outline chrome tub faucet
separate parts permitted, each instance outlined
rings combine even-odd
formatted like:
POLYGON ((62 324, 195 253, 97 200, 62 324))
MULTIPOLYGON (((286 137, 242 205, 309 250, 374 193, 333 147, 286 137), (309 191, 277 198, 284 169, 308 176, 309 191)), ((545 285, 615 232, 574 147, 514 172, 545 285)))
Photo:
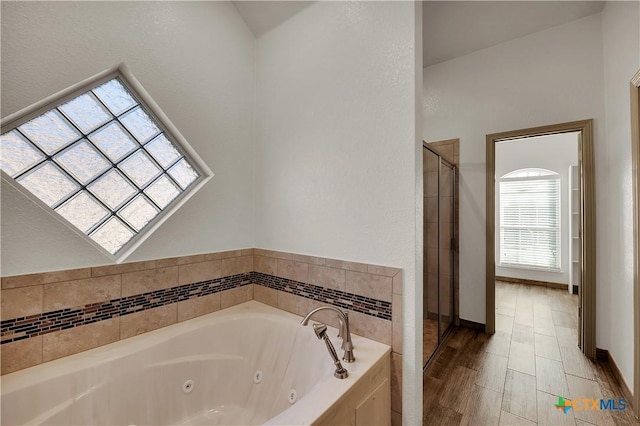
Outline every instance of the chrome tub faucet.
MULTIPOLYGON (((322 306, 312 310, 305 316, 301 322, 302 326, 306 326, 313 315, 318 312, 324 310, 331 310, 337 314, 339 322, 339 331, 338 335, 342 340, 341 348, 344 349, 343 360, 348 363, 354 362, 355 358, 353 352, 353 347, 350 332, 348 313, 331 306, 322 306)), ((322 338, 319 335, 318 338, 322 338)))
POLYGON ((339 360, 335 350, 326 332, 327 326, 321 323, 314 323, 313 326, 314 331, 318 339, 324 340, 324 341, 336 368, 334 376, 339 379, 344 379, 348 377, 348 372, 342 365, 339 360))

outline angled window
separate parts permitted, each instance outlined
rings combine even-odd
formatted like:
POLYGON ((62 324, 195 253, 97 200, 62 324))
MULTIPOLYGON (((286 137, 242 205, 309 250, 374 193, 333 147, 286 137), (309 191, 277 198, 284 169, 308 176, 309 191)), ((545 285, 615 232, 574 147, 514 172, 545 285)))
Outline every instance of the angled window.
POLYGON ((500 219, 500 265, 506 267, 518 267, 556 271, 560 270, 561 239, 560 218, 560 177, 557 173, 543 169, 521 169, 504 175, 499 181, 500 219))
POLYGON ((2 177, 33 198, 43 207, 84 236, 116 261, 121 261, 190 196, 212 176, 211 172, 122 64, 118 69, 108 71, 3 120, 0 140, 2 177))

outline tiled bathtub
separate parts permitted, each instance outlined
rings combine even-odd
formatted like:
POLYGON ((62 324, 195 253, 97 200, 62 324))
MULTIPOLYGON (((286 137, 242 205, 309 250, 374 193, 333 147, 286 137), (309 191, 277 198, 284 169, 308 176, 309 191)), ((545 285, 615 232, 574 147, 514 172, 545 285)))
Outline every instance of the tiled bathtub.
MULTIPOLYGON (((2 377, 2 425, 24 424, 35 425, 57 424, 74 425, 138 425, 187 424, 191 425, 326 424, 350 422, 359 412, 366 422, 375 410, 381 425, 390 422, 390 347, 359 336, 353 336, 356 361, 345 365, 349 372, 349 378, 340 380, 333 377, 334 367, 323 342, 317 340, 311 327, 300 326, 300 317, 251 300, 233 307, 141 335, 6 375, 2 377)), ((337 330, 330 329, 329 334, 338 350, 337 330)))
MULTIPOLYGON (((70 270, 48 272, 17 276, 2 277, 1 303, 1 372, 5 374, 88 350, 217 311, 251 300, 255 300, 298 315, 303 315, 311 309, 324 304, 330 304, 349 311, 353 333, 392 346, 392 416, 395 424, 400 424, 402 359, 402 271, 398 268, 260 249, 236 250, 70 270)), ((334 318, 320 317, 335 326, 334 318)))

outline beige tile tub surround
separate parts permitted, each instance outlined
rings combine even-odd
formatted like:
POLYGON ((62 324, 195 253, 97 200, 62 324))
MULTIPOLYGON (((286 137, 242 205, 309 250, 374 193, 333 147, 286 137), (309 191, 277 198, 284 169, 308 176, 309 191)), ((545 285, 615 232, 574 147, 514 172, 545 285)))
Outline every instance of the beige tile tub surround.
MULTIPOLYGON (((121 297, 122 278, 120 274, 108 276, 45 284, 43 286, 43 306, 41 312, 45 312, 74 307, 87 305, 92 303, 108 301, 116 298, 121 297)), ((40 286, 20 288, 22 290, 36 288, 40 286)))
MULTIPOLYGON (((58 271, 32 274, 6 277, 2 277, 1 282, 1 287, 3 290, 8 289, 49 283, 75 280, 85 278, 89 278, 93 276, 101 276, 99 275, 92 275, 92 269, 96 269, 100 270, 102 268, 85 268, 79 269, 58 271)), ((109 268, 123 266, 123 265, 106 266, 105 268, 109 268)), ((127 264, 131 266, 136 264, 127 264)))
POLYGON ((297 261, 290 260, 284 259, 277 259, 277 271, 276 276, 288 279, 308 283, 308 274, 309 264, 297 261))
POLYGON ((166 326, 177 323, 177 302, 167 305, 145 310, 121 317, 120 318, 120 339, 125 339, 166 326))
POLYGON ((212 260, 208 261, 198 262, 190 264, 187 264, 171 267, 176 268, 176 272, 178 277, 178 284, 181 285, 218 278, 224 276, 222 269, 222 260, 212 260))
POLYGON ((390 302, 392 301, 392 277, 371 274, 351 271, 346 271, 346 291, 350 293, 373 298, 390 302))
MULTIPOLYGON (((351 328, 354 333, 392 346, 391 384, 392 418, 395 424, 402 424, 402 296, 403 284, 402 271, 397 268, 339 260, 305 256, 268 250, 254 249, 254 271, 273 275, 386 301, 392 302, 392 321, 383 320, 354 311, 349 311, 351 328)), ((254 284, 254 299, 261 302, 302 316, 322 303, 289 293, 254 284)), ((337 319, 332 313, 324 311, 313 317, 317 320, 337 327, 337 319)), ((357 360, 357 347, 354 351, 357 360)))
POLYGON ((179 301, 177 304, 177 321, 179 322, 217 311, 221 309, 220 292, 184 301, 179 301))
POLYGON ((6 344, 2 345, 1 350, 0 362, 1 366, 1 373, 4 374, 19 370, 39 364, 43 362, 43 336, 37 336, 35 337, 6 344))
POLYGON ((39 285, 31 287, 23 287, 3 290, 0 305, 1 306, 0 313, 2 320, 37 314, 43 312, 43 285, 39 285))
MULTIPOLYGON (((6 277, 2 277, 0 296, 2 320, 33 315, 60 309, 79 307, 175 286, 180 284, 207 280, 221 277, 224 272, 236 273, 251 272, 253 265, 253 249, 214 253, 62 271, 6 277)), ((208 313, 253 299, 253 284, 246 286, 135 313, 5 344, 0 347, 1 358, 0 371, 4 374, 107 344, 208 313)))
POLYGON ((347 271, 341 269, 317 265, 309 265, 308 279, 309 283, 316 285, 334 289, 342 291, 346 291, 346 279, 347 271))
MULTIPOLYGON (((353 311, 349 311, 352 332, 392 346, 392 418, 401 422, 402 344, 402 271, 398 268, 259 249, 238 250, 56 272, 35 274, 2 278, 2 319, 7 319, 38 314, 56 309, 76 307, 143 293, 252 271, 351 293, 392 303, 392 322, 353 311)), ((297 295, 254 284, 244 286, 119 317, 6 344, 0 346, 2 357, 1 370, 3 374, 100 346, 251 300, 255 300, 303 316, 310 310, 323 304, 297 295)), ((337 327, 335 314, 325 311, 313 318, 337 327)))
POLYGON ((253 290, 254 284, 248 285, 232 289, 220 293, 221 310, 253 299, 253 290))
POLYGON ((121 318, 118 317, 94 323, 85 326, 68 329, 46 334, 42 336, 42 362, 45 362, 90 349, 99 346, 120 340, 120 330, 121 318))
POLYGON ((134 272, 130 272, 122 274, 122 290, 121 297, 126 297, 151 291, 170 288, 178 285, 179 281, 179 266, 172 266, 170 267, 157 267, 153 269, 134 272))

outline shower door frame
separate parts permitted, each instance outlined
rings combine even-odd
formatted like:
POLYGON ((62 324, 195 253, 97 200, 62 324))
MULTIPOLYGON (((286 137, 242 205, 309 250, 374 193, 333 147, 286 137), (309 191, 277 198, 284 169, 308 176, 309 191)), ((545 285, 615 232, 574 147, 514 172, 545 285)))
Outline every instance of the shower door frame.
POLYGON ((457 324, 458 318, 456 310, 455 295, 455 282, 456 274, 455 261, 457 240, 457 236, 455 222, 455 216, 456 212, 455 203, 457 195, 456 189, 457 171, 456 165, 447 160, 433 148, 429 147, 427 142, 423 140, 423 149, 426 149, 438 157, 438 209, 437 213, 438 217, 438 240, 437 259, 438 271, 437 275, 438 279, 438 296, 437 300, 438 312, 438 344, 427 360, 423 360, 424 364, 422 369, 426 369, 430 361, 439 350, 446 337, 457 324), (445 331, 441 333, 442 314, 440 301, 440 278, 441 274, 440 267, 440 213, 440 178, 442 171, 443 164, 451 169, 452 176, 451 185, 451 241, 449 249, 451 258, 449 275, 450 279, 451 311, 451 320, 445 331))

